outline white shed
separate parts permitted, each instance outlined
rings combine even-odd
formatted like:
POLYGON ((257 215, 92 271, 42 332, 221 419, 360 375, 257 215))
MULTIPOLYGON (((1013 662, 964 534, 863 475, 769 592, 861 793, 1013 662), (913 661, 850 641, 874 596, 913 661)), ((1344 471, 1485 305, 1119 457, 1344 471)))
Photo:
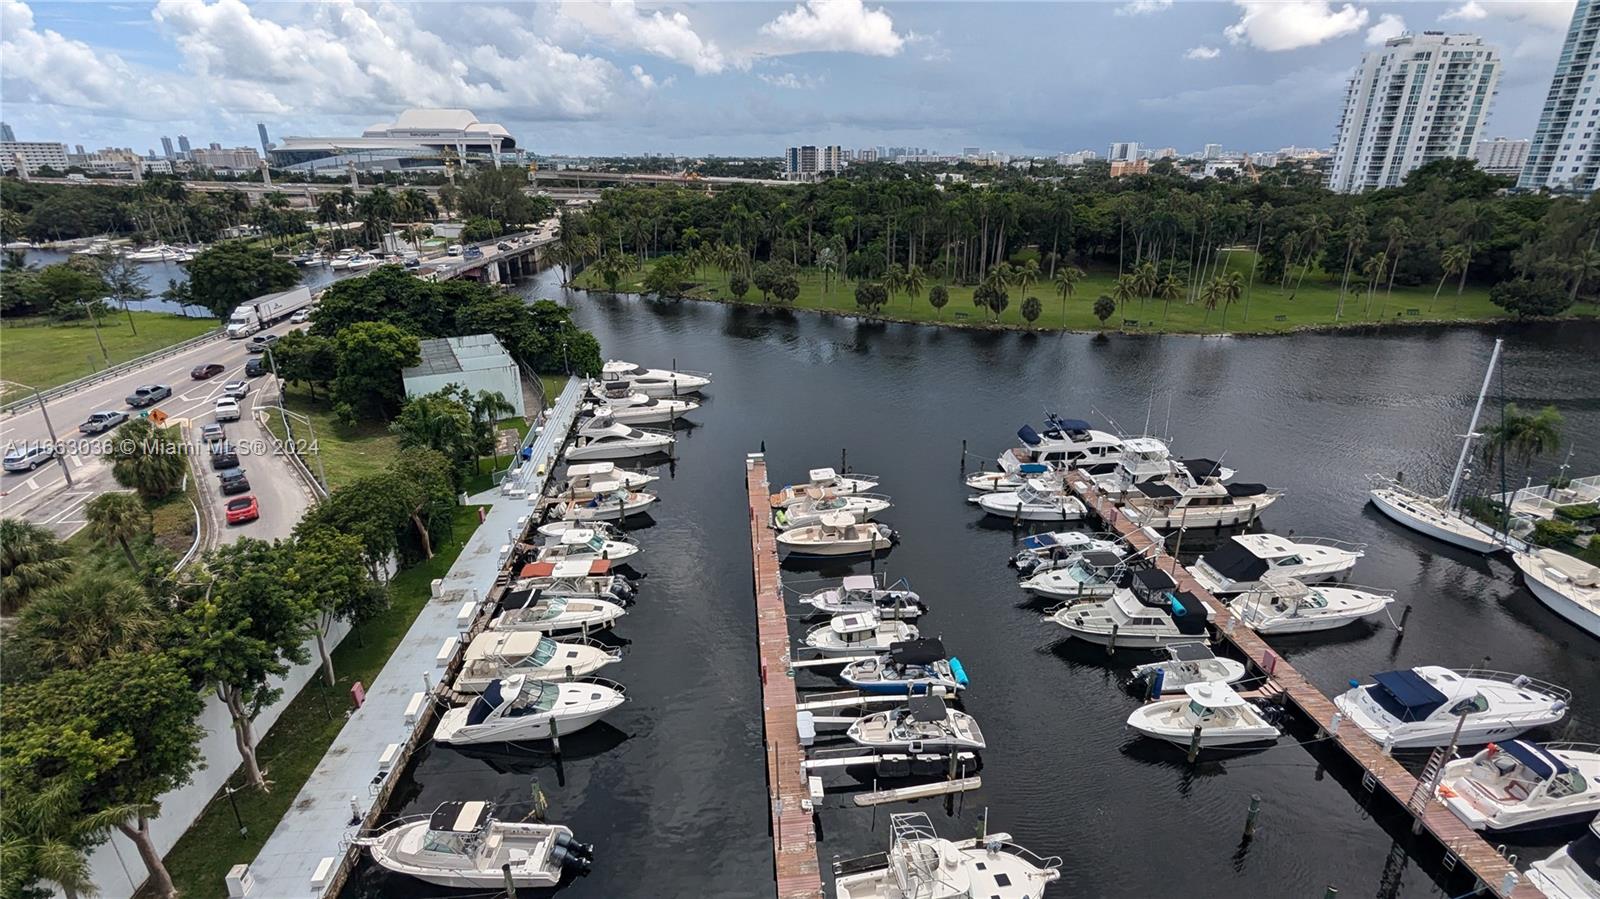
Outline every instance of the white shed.
POLYGON ((452 385, 459 385, 474 395, 481 390, 498 393, 512 405, 518 417, 526 414, 520 369, 495 336, 488 333, 439 339, 424 339, 420 341, 421 364, 404 369, 402 373, 406 396, 412 397, 434 393, 452 385))

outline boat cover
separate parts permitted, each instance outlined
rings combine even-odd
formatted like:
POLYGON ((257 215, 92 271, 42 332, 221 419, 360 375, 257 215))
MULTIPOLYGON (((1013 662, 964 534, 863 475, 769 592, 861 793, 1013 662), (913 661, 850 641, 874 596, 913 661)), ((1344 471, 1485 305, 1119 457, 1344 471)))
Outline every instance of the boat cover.
POLYGON ((1081 545, 1087 542, 1082 536, 1077 534, 1044 533, 1025 537, 1022 542, 1023 547, 1030 550, 1039 550, 1070 545, 1074 546, 1081 545))
POLYGON ((1153 499, 1175 499, 1181 496, 1180 492, 1167 484, 1157 481, 1144 481, 1136 484, 1136 488, 1144 495, 1153 499))
POLYGON ((1447 701, 1445 696, 1414 671, 1407 669, 1374 674, 1375 686, 1369 689, 1369 693, 1378 704, 1401 721, 1408 722, 1424 720, 1447 701))
POLYGON ((1531 772, 1542 780, 1571 770, 1569 765, 1558 756, 1536 744, 1520 740, 1511 740, 1497 744, 1499 749, 1509 754, 1523 764, 1531 772))
POLYGON ((1261 495, 1267 492, 1268 488, 1262 484, 1229 484, 1225 486, 1228 494, 1233 497, 1247 497, 1261 495))
POLYGON ((1042 441, 1039 435, 1031 426, 1026 424, 1018 430, 1017 435, 1022 442, 1030 446, 1038 446, 1042 441))
POLYGON ((1063 419, 1050 415, 1048 424, 1052 427, 1063 431, 1076 432, 1085 432, 1090 431, 1092 427, 1090 423, 1084 420, 1074 419, 1063 419))
POLYGON ((1023 464, 1018 467, 1018 471, 1025 475, 1037 475, 1048 474, 1051 470, 1050 466, 1044 463, 1032 462, 1023 464))
POLYGON ((430 831, 468 833, 477 831, 489 817, 492 810, 492 804, 482 801, 452 801, 441 803, 430 816, 428 827, 430 831))
POLYGON ((1182 643, 1168 646, 1168 651, 1173 660, 1183 662, 1198 662, 1216 658, 1214 652, 1203 643, 1182 643))
POLYGON ((513 610, 525 608, 540 602, 542 591, 531 588, 523 588, 509 591, 502 600, 502 610, 513 610))
POLYGON ((1206 631, 1207 608, 1197 596, 1188 592, 1179 592, 1175 594, 1169 594, 1169 612, 1180 633, 1187 635, 1204 635, 1206 631))
POLYGON ((1133 577, 1136 585, 1152 595, 1164 591, 1172 590, 1176 585, 1172 578, 1164 572, 1154 567, 1133 572, 1133 577))
POLYGON ((1242 583, 1260 580, 1269 568, 1269 564, 1236 540, 1230 540, 1226 544, 1211 552, 1202 555, 1200 559, 1224 579, 1242 583))
POLYGON ((947 716, 947 708, 942 698, 937 696, 917 696, 908 698, 907 707, 913 720, 922 723, 930 723, 946 721, 947 716))
POLYGON ((501 690, 501 681, 497 679, 492 681, 474 702, 468 713, 467 722, 468 726, 481 724, 504 700, 501 690))
POLYGON ((1566 848, 1566 853, 1585 874, 1592 879, 1600 882, 1600 832, 1592 827, 1584 835, 1571 842, 1566 848))
POLYGON ((1194 477, 1202 480, 1219 476, 1223 468, 1219 461, 1202 458, 1178 460, 1178 464, 1182 465, 1194 477))
POLYGON ((928 665, 946 658, 946 651, 941 641, 936 638, 923 638, 909 641, 895 642, 890 645, 889 654, 891 662, 900 665, 928 665))
POLYGON ((1114 568, 1122 563, 1121 557, 1114 553, 1101 551, 1084 552, 1080 557, 1083 563, 1091 568, 1102 569, 1114 568))

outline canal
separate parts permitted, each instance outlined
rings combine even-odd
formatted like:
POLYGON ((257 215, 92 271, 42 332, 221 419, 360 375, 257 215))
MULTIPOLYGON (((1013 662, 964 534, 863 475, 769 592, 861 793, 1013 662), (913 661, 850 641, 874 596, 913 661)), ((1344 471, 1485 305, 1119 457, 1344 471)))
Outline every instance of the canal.
MULTIPOLYGON (((640 540, 641 598, 616 630, 628 654, 604 673, 627 684, 631 701, 605 722, 564 741, 561 762, 536 749, 471 754, 427 746, 406 773, 391 812, 419 814, 446 800, 492 798, 516 813, 542 794, 550 816, 598 845, 595 872, 562 891, 567 896, 770 896, 771 876, 742 458, 765 444, 774 485, 803 479, 808 468, 841 463, 879 475, 896 506, 881 517, 903 536, 882 567, 920 592, 932 611, 919 624, 961 658, 973 680, 964 702, 986 733, 982 789, 958 800, 917 802, 947 837, 972 835, 987 808, 990 824, 1036 852, 1065 860, 1054 896, 1322 896, 1329 885, 1345 896, 1437 897, 1463 891, 1426 852, 1408 858, 1405 823, 1364 810, 1358 776, 1287 739, 1264 751, 1205 756, 1191 768, 1180 751, 1133 740, 1122 724, 1138 700, 1123 688, 1129 669, 1150 656, 1073 644, 1040 618, 1005 565, 1016 536, 967 505, 960 477, 964 439, 969 470, 1014 443, 1016 429, 1049 411, 1169 437, 1177 452, 1221 458, 1240 475, 1287 491, 1260 521, 1265 529, 1367 544, 1351 582, 1392 589, 1414 609, 1403 640, 1387 622, 1273 644, 1330 695, 1373 672, 1426 663, 1465 668, 1482 663, 1571 686, 1575 707, 1551 737, 1600 742, 1600 645, 1546 610, 1517 583, 1508 562, 1465 554, 1400 529, 1365 505, 1366 474, 1404 472, 1407 483, 1441 486, 1448 478, 1494 336, 1505 336, 1504 398, 1525 408, 1555 403, 1565 416, 1572 473, 1600 473, 1600 328, 1593 323, 1229 339, 1027 334, 948 330, 710 304, 564 291, 545 274, 520 289, 566 303, 612 358, 711 371, 716 378, 657 488, 662 501, 640 540), (1251 795, 1264 804, 1254 841, 1239 839, 1251 795)), ((821 817, 823 861, 885 849, 886 812, 855 808, 847 794, 830 794, 821 817)), ((425 897, 443 892, 363 865, 343 895, 425 897)), ((1525 860, 1545 856, 1562 838, 1511 847, 1525 860)), ((1566 448, 1530 470, 1542 479, 1565 459, 1566 448)), ((1207 536, 1190 533, 1183 554, 1207 547, 1207 536)), ((832 685, 814 674, 800 674, 801 689, 832 685)))

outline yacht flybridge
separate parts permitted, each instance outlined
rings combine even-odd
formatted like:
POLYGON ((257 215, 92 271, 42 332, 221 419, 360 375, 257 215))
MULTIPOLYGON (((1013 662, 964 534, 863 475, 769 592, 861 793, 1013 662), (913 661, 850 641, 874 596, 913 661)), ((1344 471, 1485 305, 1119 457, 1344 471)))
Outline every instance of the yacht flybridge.
POLYGON ((978 724, 971 716, 948 707, 941 696, 934 695, 909 696, 904 706, 887 711, 864 715, 849 726, 847 734, 851 740, 865 747, 881 750, 899 750, 912 752, 974 750, 984 749, 986 744, 978 724))
POLYGON ((890 816, 891 844, 888 852, 834 863, 834 883, 836 899, 1041 899, 1045 885, 1060 878, 1061 858, 1043 858, 1011 843, 1009 833, 990 833, 986 837, 952 841, 939 838, 926 813, 894 814, 890 816))
POLYGON ((626 700, 625 691, 621 684, 598 678, 537 682, 523 674, 500 680, 491 681, 471 704, 446 710, 440 719, 433 737, 437 742, 460 745, 549 739, 553 734, 570 735, 598 721, 626 700))
POLYGON ((1243 698, 1228 683, 1204 682, 1185 685, 1183 698, 1157 700, 1135 710, 1126 721, 1128 727, 1145 736, 1185 746, 1191 745, 1195 730, 1199 729, 1199 748, 1275 742, 1280 735, 1279 729, 1267 720, 1260 710, 1243 698))
POLYGON ((884 588, 876 577, 869 575, 851 575, 843 578, 837 586, 820 589, 801 596, 798 602, 812 607, 815 611, 832 616, 860 612, 875 612, 882 619, 904 618, 909 619, 919 617, 926 610, 918 594, 903 586, 903 582, 884 588))
POLYGON ((1513 561, 1521 572, 1528 589, 1549 609, 1595 637, 1600 638, 1600 568, 1556 550, 1534 547, 1530 551, 1513 553, 1513 561))
POLYGON ((662 431, 636 429, 621 423, 608 415, 587 419, 578 429, 571 446, 566 450, 565 457, 570 461, 601 459, 630 458, 670 452, 675 440, 672 434, 662 431))
POLYGON ((653 369, 620 360, 609 360, 602 365, 601 382, 606 389, 623 384, 633 391, 652 397, 669 397, 698 392, 710 383, 711 377, 709 373, 653 369))
POLYGON ((1137 666, 1131 671, 1135 680, 1159 678, 1158 691, 1162 695, 1182 692, 1190 684, 1211 683, 1236 683, 1246 675, 1246 668, 1241 662, 1228 658, 1216 656, 1208 645, 1202 642, 1167 644, 1163 649, 1168 653, 1169 659, 1137 666))
POLYGON ((1600 813, 1600 745, 1567 743, 1538 744, 1519 740, 1509 740, 1489 745, 1471 758, 1456 759, 1443 767, 1436 796, 1471 829, 1496 833, 1552 828, 1587 822, 1600 813))
POLYGON ((492 681, 521 674, 534 681, 548 681, 587 675, 621 659, 621 651, 584 640, 557 641, 537 631, 488 630, 475 637, 465 652, 463 667, 452 685, 459 693, 481 692, 492 681))
POLYGON ((1449 744, 1460 723, 1459 745, 1475 745, 1512 738, 1530 729, 1555 723, 1565 716, 1571 698, 1567 689, 1525 676, 1482 670, 1458 671, 1438 666, 1420 667, 1376 674, 1372 686, 1357 686, 1335 698, 1335 705, 1348 721, 1362 728, 1375 740, 1399 749, 1426 748, 1449 744))
POLYGON ((1040 433, 1030 425, 1024 425, 1016 432, 1021 444, 1010 453, 1019 462, 1045 463, 1055 467, 1083 469, 1091 473, 1097 473, 1097 469, 1108 470, 1119 458, 1123 448, 1123 440, 1112 434, 1096 430, 1086 421, 1075 419, 1062 419, 1053 414, 1047 415, 1044 431, 1040 433))
POLYGON ((1242 593, 1258 588, 1269 576, 1275 579, 1291 577, 1303 583, 1316 583, 1348 572, 1364 554, 1362 545, 1318 538, 1284 537, 1273 534, 1256 533, 1232 536, 1223 546, 1201 556, 1189 571, 1201 585, 1215 595, 1242 593))
POLYGON ((826 654, 882 653, 889 650, 893 644, 917 639, 919 635, 917 628, 898 619, 884 620, 876 612, 869 611, 836 615, 828 622, 813 628, 807 633, 803 641, 805 646, 826 654))
POLYGON ((926 694, 939 687, 952 694, 968 685, 968 677, 959 660, 948 656, 942 642, 936 638, 920 638, 891 644, 886 654, 851 661, 841 670, 841 679, 855 689, 869 693, 900 695, 926 694))
POLYGON ((368 849, 378 866, 435 885, 458 889, 499 890, 509 881, 519 888, 558 887, 566 870, 585 873, 592 867, 594 846, 577 842, 567 826, 538 823, 513 823, 493 818, 493 804, 482 801, 453 801, 440 804, 431 815, 404 817, 390 822, 373 833, 357 837, 353 842, 368 849))
POLYGON ((1128 494, 1126 508, 1138 524, 1159 529, 1231 526, 1249 523, 1281 496, 1281 492, 1259 484, 1225 484, 1212 479, 1197 483, 1183 483, 1178 486, 1163 480, 1147 481, 1136 484, 1134 491, 1128 494))
POLYGON ((1344 626, 1380 612, 1393 602, 1392 592, 1345 586, 1307 585, 1295 579, 1272 578, 1250 592, 1235 596, 1229 608, 1239 620, 1261 634, 1289 634, 1328 630, 1344 626))

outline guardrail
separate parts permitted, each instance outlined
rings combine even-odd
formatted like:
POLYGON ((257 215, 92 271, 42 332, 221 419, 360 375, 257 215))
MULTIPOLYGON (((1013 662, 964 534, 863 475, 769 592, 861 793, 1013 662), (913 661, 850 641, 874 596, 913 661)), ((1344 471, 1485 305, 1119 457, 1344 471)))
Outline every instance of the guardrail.
POLYGON ((220 327, 214 330, 122 363, 118 363, 94 373, 23 398, 0 405, 0 414, 12 415, 42 400, 46 402, 99 382, 120 376, 152 362, 180 354, 194 347, 217 340, 225 335, 225 330, 220 327))

